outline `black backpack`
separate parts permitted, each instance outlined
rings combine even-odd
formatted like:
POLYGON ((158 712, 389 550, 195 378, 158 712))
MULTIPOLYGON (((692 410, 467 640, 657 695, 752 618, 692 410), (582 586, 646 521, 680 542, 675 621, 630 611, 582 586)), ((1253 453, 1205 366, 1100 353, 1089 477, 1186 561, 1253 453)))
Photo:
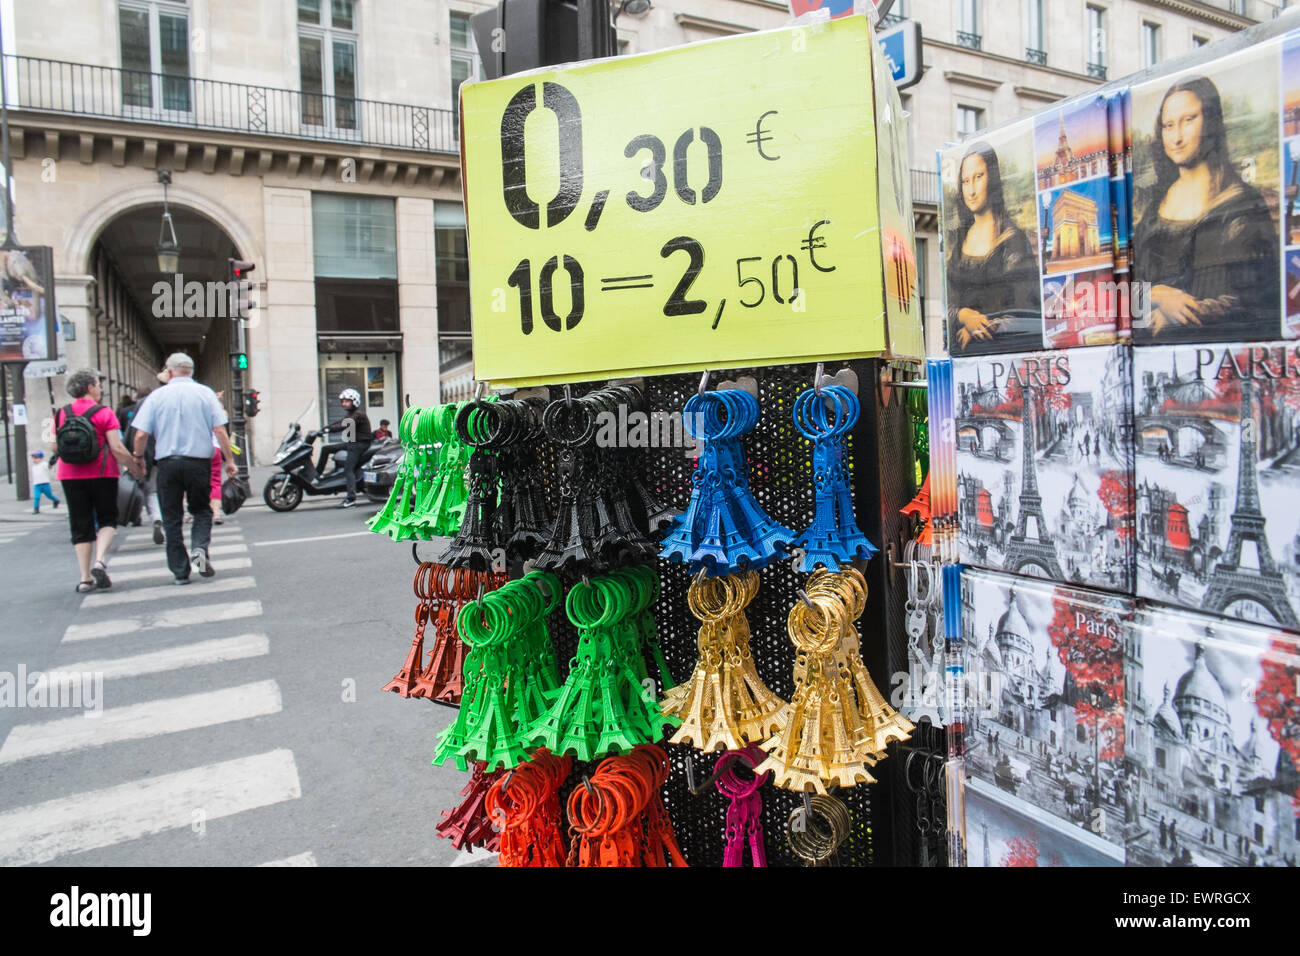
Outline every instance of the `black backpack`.
MULTIPOLYGON (((137 430, 132 423, 140 407, 140 403, 136 403, 128 408, 125 413, 125 421, 121 422, 123 429, 123 441, 128 451, 134 453, 134 441, 137 430)), ((156 463, 155 448, 155 435, 151 432, 147 440, 143 456, 146 467, 146 473, 150 472, 156 463)))
POLYGON ((99 459, 101 452, 97 431, 91 419, 106 406, 97 404, 80 414, 73 414, 71 405, 63 407, 64 421, 56 433, 56 445, 59 458, 69 464, 80 465, 93 463, 99 459))

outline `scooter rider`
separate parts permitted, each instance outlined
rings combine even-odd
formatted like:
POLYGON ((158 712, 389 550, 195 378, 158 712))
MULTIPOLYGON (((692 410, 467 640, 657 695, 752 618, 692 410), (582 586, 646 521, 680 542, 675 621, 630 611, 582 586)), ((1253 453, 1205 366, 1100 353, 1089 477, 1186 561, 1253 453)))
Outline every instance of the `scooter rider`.
POLYGON ((346 450, 347 456, 344 467, 347 486, 346 496, 340 507, 353 507, 356 503, 357 470, 362 455, 373 440, 373 432, 368 418, 360 406, 361 396, 355 388, 346 388, 337 396, 345 412, 344 418, 323 428, 322 433, 342 432, 353 440, 323 446, 318 471, 323 471, 323 467, 330 455, 340 450, 346 450))

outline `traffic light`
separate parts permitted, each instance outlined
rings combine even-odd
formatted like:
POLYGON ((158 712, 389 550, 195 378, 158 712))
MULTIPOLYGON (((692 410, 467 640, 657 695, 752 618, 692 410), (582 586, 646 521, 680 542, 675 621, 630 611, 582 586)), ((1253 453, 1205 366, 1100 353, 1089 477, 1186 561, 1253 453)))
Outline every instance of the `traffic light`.
POLYGON ((249 369, 248 357, 246 352, 231 353, 231 364, 232 370, 245 371, 249 369))
POLYGON ((230 258, 228 262, 232 295, 231 310, 230 317, 241 319, 248 317, 250 309, 256 305, 251 300, 252 283, 249 275, 255 270, 256 266, 254 262, 230 258))
POLYGON ((246 418, 251 418, 256 416, 260 409, 260 395, 258 391, 249 389, 245 394, 244 401, 244 410, 246 418))

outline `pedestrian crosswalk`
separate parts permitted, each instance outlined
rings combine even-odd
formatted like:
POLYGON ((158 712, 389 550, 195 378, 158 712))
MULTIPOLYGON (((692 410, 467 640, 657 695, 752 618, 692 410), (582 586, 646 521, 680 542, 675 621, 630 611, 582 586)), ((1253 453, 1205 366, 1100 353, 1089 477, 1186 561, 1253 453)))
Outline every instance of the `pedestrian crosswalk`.
POLYGON ((25 528, 19 524, 0 524, 0 545, 8 544, 16 541, 29 534, 32 529, 28 527, 25 528))
POLYGON ((199 820, 206 822, 301 796, 300 780, 292 753, 284 748, 266 753, 210 764, 20 808, 0 814, 0 863, 7 866, 43 863, 74 853, 108 846, 181 827, 191 827, 199 820))
MULTIPOLYGON (((24 766, 55 767, 46 775, 55 780, 60 762, 75 761, 79 792, 0 811, 0 866, 40 864, 119 845, 301 798, 303 789, 293 753, 272 737, 261 739, 262 729, 284 726, 276 721, 247 724, 255 738, 245 755, 204 764, 202 757, 180 757, 164 764, 169 773, 121 772, 121 748, 145 741, 152 753, 203 754, 206 748, 248 738, 222 729, 281 714, 285 705, 280 685, 269 674, 270 637, 258 627, 265 608, 253 594, 258 584, 241 527, 231 521, 214 530, 210 553, 218 576, 181 588, 172 585, 163 548, 152 542, 152 527, 124 530, 108 565, 113 588, 87 594, 46 668, 64 675, 91 675, 102 684, 97 711, 29 710, 0 743, 0 774, 19 773, 24 766), (171 696, 157 692, 171 673, 181 673, 187 693, 171 696), (230 669, 213 669, 228 662, 243 662, 242 679, 230 679, 230 669)), ((304 848, 284 847, 292 855, 279 860, 246 859, 248 865, 316 866, 315 854, 304 848)))

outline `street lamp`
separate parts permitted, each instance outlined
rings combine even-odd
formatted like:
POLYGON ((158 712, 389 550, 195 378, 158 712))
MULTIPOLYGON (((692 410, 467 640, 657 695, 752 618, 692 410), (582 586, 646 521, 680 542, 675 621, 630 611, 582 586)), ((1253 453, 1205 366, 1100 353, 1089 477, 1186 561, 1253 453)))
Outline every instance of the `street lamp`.
POLYGON ((620 15, 626 13, 632 16, 641 16, 648 12, 652 7, 651 0, 621 0, 613 17, 612 22, 617 20, 620 15))
POLYGON ((156 250, 159 272, 166 274, 175 274, 178 270, 180 249, 171 215, 167 205, 167 186, 171 184, 171 170, 159 170, 158 181, 163 187, 164 209, 160 226, 160 232, 156 250))

